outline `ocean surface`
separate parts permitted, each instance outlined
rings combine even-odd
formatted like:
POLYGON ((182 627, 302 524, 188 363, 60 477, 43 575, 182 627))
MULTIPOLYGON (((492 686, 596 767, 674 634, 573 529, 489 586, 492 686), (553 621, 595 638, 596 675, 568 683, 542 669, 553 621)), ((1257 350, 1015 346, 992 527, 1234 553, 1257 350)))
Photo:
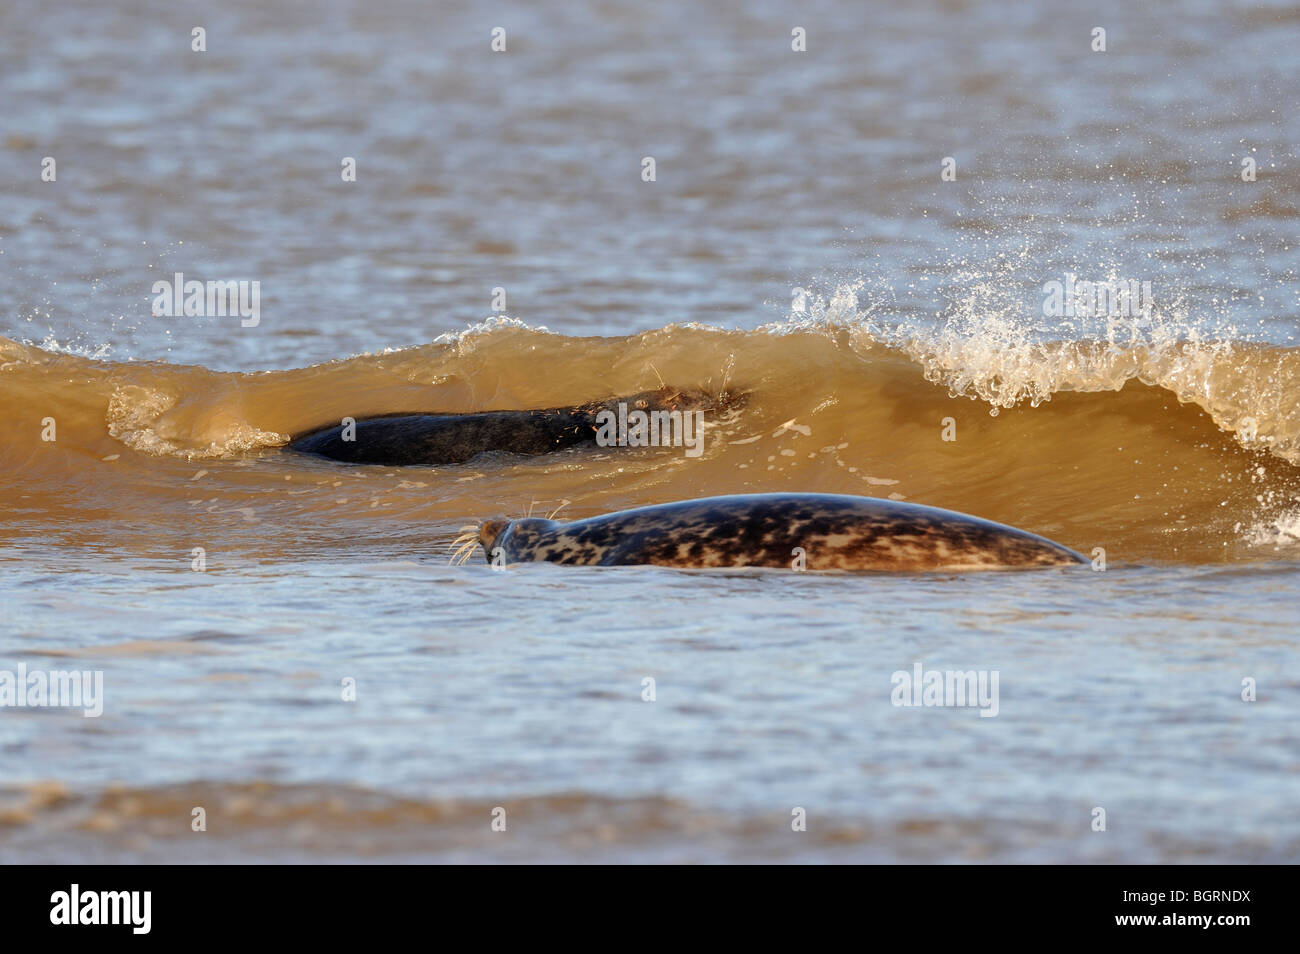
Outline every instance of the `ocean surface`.
POLYGON ((0 862, 1294 862, 1300 858, 1300 9, 1284 2, 1115 3, 667 3, 117 2, 7 0, 0 14, 0 694, 5 670, 102 672, 102 713, 0 702, 0 862), (481 551, 454 565, 455 539, 485 518, 557 512, 557 520, 697 496, 782 490, 865 494, 955 509, 1043 534, 1089 556, 1091 566, 1028 572, 857 574, 488 565, 481 551), (576 448, 539 459, 496 454, 445 467, 349 466, 284 450, 291 435, 373 413, 559 407, 640 392, 661 384, 745 397, 707 422, 705 448, 576 448), (258 281, 257 316, 158 314, 156 286, 155 282, 258 281), (898 705, 897 679, 916 669, 997 674, 996 707, 898 705), (1123 282, 1143 307, 1050 308, 1050 287, 1123 282))

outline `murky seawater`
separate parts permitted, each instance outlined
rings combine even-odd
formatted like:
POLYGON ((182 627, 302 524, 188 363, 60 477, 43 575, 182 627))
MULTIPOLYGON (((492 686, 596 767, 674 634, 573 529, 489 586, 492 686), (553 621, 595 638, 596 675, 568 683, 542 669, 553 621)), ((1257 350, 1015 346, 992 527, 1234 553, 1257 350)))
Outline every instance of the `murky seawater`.
POLYGON ((1296 352, 1300 16, 1284 3, 1212 3, 1082 10, 1014 4, 609 4, 229 3, 205 13, 160 2, 47 6, 20 0, 0 9, 0 668, 102 670, 104 713, 0 707, 0 860, 447 860, 1294 861, 1300 851, 1300 353, 1296 352), (869 494, 950 507, 1040 532, 1106 562, 1106 568, 977 575, 840 575, 607 568, 449 566, 452 539, 475 520, 533 510, 575 517, 685 497, 772 489, 869 494), (348 467, 283 451, 287 437, 349 414, 560 406, 640 391, 659 382, 745 393, 743 407, 708 423, 707 452, 578 450, 543 459, 485 458, 446 468, 348 467), (179 272, 194 280, 259 280, 260 318, 152 316, 153 283, 179 272), (1154 306, 1143 316, 1045 317, 1042 286, 1068 276, 1150 282, 1154 306), (893 705, 892 676, 922 668, 998 673, 997 710, 893 705), (1107 52, 1089 49, 1094 26, 1107 28, 1107 52), (807 52, 790 51, 793 27, 807 29, 807 52), (507 52, 489 51, 495 26, 507 29, 507 52), (191 832, 193 808, 207 809, 207 833, 191 832), (207 52, 190 51, 194 26, 206 28, 207 52))

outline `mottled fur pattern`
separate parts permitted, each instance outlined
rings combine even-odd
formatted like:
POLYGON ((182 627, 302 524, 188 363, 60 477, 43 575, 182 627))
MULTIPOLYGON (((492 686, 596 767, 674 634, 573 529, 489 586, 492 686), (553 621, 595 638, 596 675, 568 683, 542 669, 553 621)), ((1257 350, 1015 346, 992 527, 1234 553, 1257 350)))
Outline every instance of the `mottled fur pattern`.
POLYGON ((631 409, 651 411, 721 410, 738 404, 738 394, 711 395, 703 391, 667 387, 586 405, 545 409, 490 411, 460 414, 396 413, 357 419, 352 440, 345 440, 345 427, 337 423, 293 437, 288 449, 350 463, 431 466, 463 463, 483 453, 498 452, 525 455, 541 455, 580 445, 596 446, 597 414, 603 410, 616 411, 621 402, 631 409))
POLYGON ((484 521, 478 537, 489 560, 497 548, 506 563, 539 561, 573 565, 609 566, 642 564, 696 568, 747 567, 792 567, 801 547, 806 570, 951 570, 1049 566, 1087 563, 1082 555, 1035 534, 963 514, 915 504, 848 495, 773 493, 690 500, 612 513, 567 523, 535 518, 484 521))

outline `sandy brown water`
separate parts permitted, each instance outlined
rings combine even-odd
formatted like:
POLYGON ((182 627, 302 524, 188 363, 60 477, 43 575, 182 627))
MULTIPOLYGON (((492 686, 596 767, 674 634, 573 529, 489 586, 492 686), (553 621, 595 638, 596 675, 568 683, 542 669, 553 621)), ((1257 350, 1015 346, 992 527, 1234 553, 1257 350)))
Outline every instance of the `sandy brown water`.
POLYGON ((1299 847, 1300 379, 1296 160, 1300 19, 1284 4, 1250 3, 1064 8, 1006 3, 625 5, 226 4, 212 11, 147 2, 45 6, 18 0, 0 13, 0 666, 103 671, 105 713, 0 707, 0 860, 1294 861, 1299 847), (478 519, 535 512, 575 518, 684 497, 777 490, 867 494, 941 506, 1021 527, 1105 560, 1105 568, 977 576, 726 572, 449 565, 452 540, 478 519), (290 435, 368 413, 555 407, 652 389, 660 384, 745 394, 732 412, 706 415, 705 450, 586 448, 534 459, 498 455, 447 467, 346 466, 285 451, 290 435), (924 667, 1001 673, 1000 713, 892 705, 891 675, 924 667), (153 283, 181 271, 189 278, 261 281, 261 319, 153 316, 153 283), (1155 308, 1140 317, 1046 317, 1041 287, 1066 275, 1151 281, 1155 308), (509 51, 490 53, 490 29, 505 24, 509 51), (1108 52, 1088 49, 1094 25, 1108 26, 1108 52), (207 27, 208 52, 189 51, 194 25, 207 27), (357 182, 340 181, 341 157, 357 158, 357 182), (792 27, 808 30, 808 52, 790 51, 792 27), (42 157, 58 159, 58 181, 41 182, 42 157), (209 831, 190 831, 193 807, 207 808, 209 831), (1242 156, 1258 160, 1257 181, 1240 180, 1242 156), (943 156, 957 158, 957 181, 939 179, 943 156), (642 157, 657 158, 657 181, 641 181, 642 157))

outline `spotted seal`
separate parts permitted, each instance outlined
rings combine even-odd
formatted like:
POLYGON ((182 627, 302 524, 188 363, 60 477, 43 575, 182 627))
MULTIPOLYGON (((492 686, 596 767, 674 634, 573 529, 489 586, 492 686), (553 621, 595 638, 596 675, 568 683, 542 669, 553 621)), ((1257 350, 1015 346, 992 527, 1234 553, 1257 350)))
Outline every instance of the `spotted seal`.
POLYGON ((686 411, 722 410, 738 404, 741 396, 734 394, 711 395, 703 391, 667 387, 585 405, 544 409, 489 411, 459 414, 400 412, 359 419, 349 425, 333 424, 297 435, 287 444, 290 450, 348 463, 398 465, 439 465, 463 463, 483 453, 498 452, 537 456, 580 445, 595 446, 602 422, 601 411, 617 417, 620 408, 671 414, 686 411))
POLYGON ((537 518, 487 520, 479 528, 479 540, 489 560, 607 566, 643 564, 677 567, 800 567, 812 570, 956 570, 1051 566, 1086 563, 1084 556, 1036 534, 964 514, 916 504, 859 496, 810 493, 768 493, 717 497, 654 505, 565 523, 537 518))

